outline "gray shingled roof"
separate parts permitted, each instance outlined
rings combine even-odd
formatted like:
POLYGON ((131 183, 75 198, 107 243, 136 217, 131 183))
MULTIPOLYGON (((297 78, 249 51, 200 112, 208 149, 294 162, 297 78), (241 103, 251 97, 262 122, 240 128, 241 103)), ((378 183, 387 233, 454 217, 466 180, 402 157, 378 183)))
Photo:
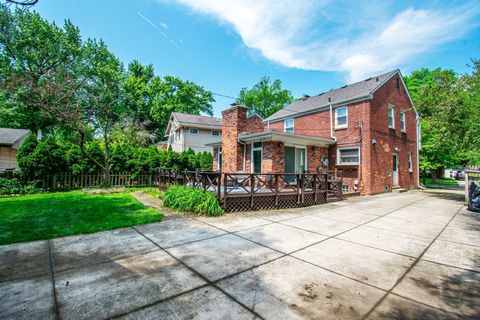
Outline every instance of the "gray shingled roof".
POLYGON ((221 119, 213 117, 187 114, 184 113, 172 112, 172 116, 179 122, 180 126, 193 126, 213 128, 217 129, 221 129, 221 119))
POLYGON ((25 138, 26 138, 30 131, 25 129, 0 128, 0 145, 13 147, 13 148, 17 149, 21 144, 25 138))
POLYGON ((348 85, 313 96, 299 99, 265 119, 264 121, 272 121, 287 118, 299 114, 308 112, 320 108, 341 103, 345 103, 352 100, 363 98, 368 96, 379 87, 394 74, 400 71, 397 70, 393 71, 376 76, 348 85))

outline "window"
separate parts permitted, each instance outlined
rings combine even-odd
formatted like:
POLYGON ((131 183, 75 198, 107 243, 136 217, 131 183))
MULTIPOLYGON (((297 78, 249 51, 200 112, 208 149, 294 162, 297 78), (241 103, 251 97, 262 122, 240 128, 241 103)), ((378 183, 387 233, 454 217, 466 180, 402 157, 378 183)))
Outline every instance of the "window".
POLYGON ((394 123, 394 106, 390 104, 389 103, 388 110, 388 124, 389 128, 395 128, 394 123))
POLYGON ((262 169, 262 142, 254 142, 252 146, 252 151, 251 160, 252 158, 251 165, 251 172, 254 173, 261 173, 262 169))
POLYGON ((413 172, 412 158, 412 154, 410 152, 408 155, 408 168, 409 172, 413 172))
POLYGON ((404 132, 406 132, 406 115, 405 111, 403 111, 401 112, 400 121, 401 131, 404 132))
POLYGON ((221 133, 217 130, 212 130, 211 133, 212 136, 219 136, 220 134, 221 133))
POLYGON ((335 109, 335 128, 346 128, 348 124, 348 111, 346 106, 342 107, 340 107, 335 109))
POLYGON ((338 149, 337 160, 337 164, 340 165, 358 165, 359 163, 359 154, 360 152, 359 147, 349 147, 347 148, 340 148, 338 149))
POLYGON ((284 132, 290 133, 294 133, 294 119, 286 119, 288 120, 284 120, 284 132))
POLYGON ((189 134, 198 134, 198 129, 196 128, 189 128, 189 134))
POLYGON ((175 136, 175 132, 172 131, 169 136, 169 144, 173 144, 174 142, 175 136))
POLYGON ((349 186, 347 185, 342 185, 342 192, 344 193, 348 193, 349 191, 349 186))

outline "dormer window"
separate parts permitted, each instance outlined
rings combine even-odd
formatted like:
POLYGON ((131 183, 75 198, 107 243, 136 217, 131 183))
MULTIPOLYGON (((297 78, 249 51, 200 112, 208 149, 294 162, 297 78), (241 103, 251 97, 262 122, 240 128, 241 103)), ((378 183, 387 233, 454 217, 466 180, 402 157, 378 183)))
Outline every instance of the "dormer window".
POLYGON ((339 107, 335 109, 335 128, 346 128, 348 125, 348 110, 346 106, 342 106, 344 107, 339 107))
POLYGON ((284 120, 284 132, 289 133, 294 133, 294 119, 286 119, 288 120, 284 120))

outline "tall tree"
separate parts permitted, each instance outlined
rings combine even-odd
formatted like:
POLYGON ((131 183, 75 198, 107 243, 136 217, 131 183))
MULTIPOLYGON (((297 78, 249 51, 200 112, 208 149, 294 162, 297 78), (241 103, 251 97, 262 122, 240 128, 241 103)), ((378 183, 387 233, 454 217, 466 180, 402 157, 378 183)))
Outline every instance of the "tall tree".
POLYGON ((213 113, 212 103, 215 101, 211 92, 206 90, 202 87, 190 81, 184 81, 176 77, 166 76, 160 81, 154 81, 152 86, 155 96, 152 107, 150 111, 150 115, 155 122, 161 135, 163 136, 168 123, 171 112, 179 112, 198 115, 204 113, 211 116, 213 113))
POLYGON ((78 74, 82 43, 79 30, 68 21, 60 28, 40 17, 38 13, 19 10, 11 11, 4 5, 0 5, 0 102, 0 118, 9 119, 16 118, 14 126, 27 128, 33 131, 46 128, 57 123, 53 115, 58 107, 75 103, 75 96, 81 85, 78 74))
POLYGON ((262 77, 259 82, 250 89, 242 88, 236 101, 238 103, 243 104, 249 108, 249 109, 254 111, 263 118, 267 117, 278 111, 293 101, 293 97, 290 91, 282 88, 282 83, 278 79, 271 81, 269 77, 262 77))
POLYGON ((464 166, 471 164, 478 164, 480 160, 480 132, 478 124, 480 120, 480 110, 478 102, 478 82, 475 75, 478 71, 478 65, 474 65, 474 70, 472 74, 458 75, 452 70, 434 69, 436 70, 422 69, 414 72, 409 76, 405 76, 405 81, 421 117, 422 135, 422 149, 420 155, 420 165, 422 170, 430 170, 434 173, 436 169, 444 167, 464 166))

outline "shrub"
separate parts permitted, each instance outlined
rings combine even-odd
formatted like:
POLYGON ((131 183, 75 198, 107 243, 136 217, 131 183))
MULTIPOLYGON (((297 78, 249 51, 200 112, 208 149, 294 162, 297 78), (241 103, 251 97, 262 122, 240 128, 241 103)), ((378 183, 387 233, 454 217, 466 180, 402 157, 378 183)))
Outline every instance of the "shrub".
POLYGON ((174 185, 168 188, 163 199, 163 204, 167 207, 180 211, 191 212, 197 214, 204 214, 208 216, 218 216, 223 215, 224 211, 220 206, 217 197, 214 195, 201 189, 190 187, 174 185))
POLYGON ((20 194, 28 194, 41 192, 41 189, 36 188, 34 184, 32 184, 22 185, 22 184, 19 180, 15 178, 9 179, 0 177, 0 196, 20 194))

